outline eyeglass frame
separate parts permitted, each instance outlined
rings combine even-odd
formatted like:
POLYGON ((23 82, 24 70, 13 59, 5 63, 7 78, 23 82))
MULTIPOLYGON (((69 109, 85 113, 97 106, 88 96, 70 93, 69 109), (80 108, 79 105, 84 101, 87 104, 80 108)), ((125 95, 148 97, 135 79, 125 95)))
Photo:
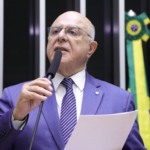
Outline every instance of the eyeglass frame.
MULTIPOLYGON (((77 26, 69 26, 65 27, 55 26, 52 26, 48 27, 48 36, 54 37, 52 36, 58 36, 58 34, 63 30, 61 29, 65 29, 65 34, 68 35, 68 32, 67 34, 66 29, 72 29, 70 28, 74 29, 78 29, 78 31, 84 32, 88 37, 92 38, 92 36, 84 30, 81 28, 77 26), (50 35, 50 32, 52 28, 55 28, 60 29, 58 33, 55 35, 50 35)), ((72 38, 73 36, 69 34, 72 38)), ((80 36, 79 34, 77 37, 80 36)), ((75 37, 75 36, 74 35, 74 37, 75 37)))

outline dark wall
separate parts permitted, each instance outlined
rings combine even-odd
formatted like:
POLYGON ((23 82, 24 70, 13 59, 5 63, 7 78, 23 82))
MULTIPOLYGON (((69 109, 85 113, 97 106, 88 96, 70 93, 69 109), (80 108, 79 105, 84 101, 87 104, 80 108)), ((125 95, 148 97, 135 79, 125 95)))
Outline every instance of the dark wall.
POLYGON ((25 0, 21 1, 17 0, 10 1, 12 0, 5 0, 4 3, 4 87, 21 82, 27 80, 33 79, 34 77, 34 49, 30 49, 29 25, 30 7, 30 0, 25 0))
POLYGON ((96 41, 99 43, 98 48, 96 52, 90 60, 88 64, 88 71, 96 77, 100 79, 105 80, 109 82, 114 83, 113 68, 114 70, 113 52, 113 30, 112 21, 113 15, 112 0, 105 0, 101 1, 97 0, 88 0, 87 3, 87 17, 92 21, 95 26, 96 30, 96 41))

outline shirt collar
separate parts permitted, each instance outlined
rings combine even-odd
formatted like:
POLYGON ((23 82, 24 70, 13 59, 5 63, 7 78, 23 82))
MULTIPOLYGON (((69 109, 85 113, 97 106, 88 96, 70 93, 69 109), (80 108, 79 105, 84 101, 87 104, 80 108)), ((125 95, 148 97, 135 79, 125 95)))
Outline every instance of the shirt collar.
MULTIPOLYGON (((83 70, 70 77, 70 79, 71 77, 77 87, 81 90, 79 91, 83 91, 85 82, 85 76, 86 78, 85 73, 85 69, 83 69, 83 70)), ((65 77, 59 73, 57 72, 55 76, 52 80, 54 87, 54 88, 56 91, 62 81, 65 77)))

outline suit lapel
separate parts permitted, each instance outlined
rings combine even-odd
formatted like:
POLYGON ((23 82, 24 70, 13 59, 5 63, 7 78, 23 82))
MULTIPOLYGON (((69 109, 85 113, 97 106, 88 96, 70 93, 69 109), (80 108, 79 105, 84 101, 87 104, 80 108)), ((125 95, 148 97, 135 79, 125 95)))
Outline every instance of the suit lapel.
POLYGON ((60 126, 59 118, 58 113, 56 100, 55 95, 55 93, 53 93, 53 94, 50 98, 49 96, 47 100, 44 104, 42 112, 43 112, 43 115, 45 119, 49 129, 53 136, 55 141, 59 147, 60 150, 64 147, 63 139, 62 136, 60 126))
POLYGON ((100 82, 97 82, 99 81, 93 78, 93 77, 88 74, 87 73, 87 78, 85 84, 84 92, 83 97, 82 107, 81 114, 82 115, 86 114, 93 115, 97 113, 97 109, 101 106, 100 105, 102 98, 103 94, 104 94, 101 89, 100 82))

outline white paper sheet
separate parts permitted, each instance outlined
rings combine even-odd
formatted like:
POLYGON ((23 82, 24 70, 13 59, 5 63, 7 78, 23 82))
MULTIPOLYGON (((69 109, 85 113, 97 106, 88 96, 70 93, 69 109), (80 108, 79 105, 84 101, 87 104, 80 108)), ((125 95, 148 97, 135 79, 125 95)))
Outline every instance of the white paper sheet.
POLYGON ((81 115, 76 126, 74 131, 67 144, 65 148, 65 150, 121 150, 126 140, 135 120, 137 115, 137 110, 129 112, 121 113, 106 115, 81 115))

